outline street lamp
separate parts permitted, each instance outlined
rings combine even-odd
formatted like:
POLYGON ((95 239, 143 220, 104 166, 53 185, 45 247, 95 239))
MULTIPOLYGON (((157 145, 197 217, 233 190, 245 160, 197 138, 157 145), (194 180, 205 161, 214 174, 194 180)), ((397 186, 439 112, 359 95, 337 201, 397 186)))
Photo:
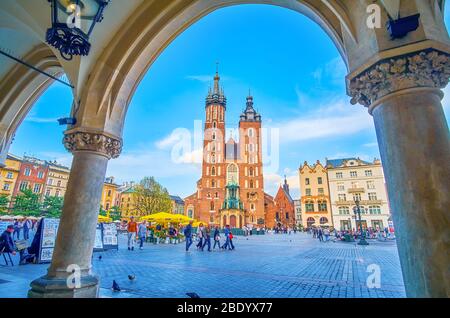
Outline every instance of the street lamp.
POLYGON ((365 238, 365 234, 363 231, 361 215, 360 201, 357 195, 354 200, 356 206, 353 209, 355 216, 356 219, 356 215, 359 219, 360 235, 360 239, 358 243, 356 244, 361 245, 369 245, 365 238))
POLYGON ((96 24, 103 20, 103 12, 106 6, 109 4, 110 0, 48 0, 51 4, 52 27, 47 30, 46 37, 46 42, 60 51, 62 57, 66 60, 71 61, 74 55, 88 56, 91 46, 89 38, 96 24), (82 20, 88 21, 84 26, 85 32, 81 24, 82 20))

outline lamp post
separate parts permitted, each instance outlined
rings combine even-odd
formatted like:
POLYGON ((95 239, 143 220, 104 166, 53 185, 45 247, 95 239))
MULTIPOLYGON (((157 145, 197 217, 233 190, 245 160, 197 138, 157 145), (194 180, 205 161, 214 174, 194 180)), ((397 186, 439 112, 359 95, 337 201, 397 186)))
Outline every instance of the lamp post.
POLYGON ((363 231, 361 215, 360 201, 357 195, 354 200, 356 206, 354 208, 355 218, 358 217, 359 219, 360 237, 360 239, 358 243, 356 244, 361 245, 369 245, 365 238, 365 234, 363 231))
POLYGON ((109 4, 110 0, 48 0, 51 4, 51 14, 52 26, 47 30, 46 37, 46 42, 60 51, 62 57, 66 60, 71 61, 74 55, 88 56, 91 46, 89 39, 95 25, 103 20, 103 12, 106 6, 109 4), (82 27, 82 20, 89 22, 82 27))

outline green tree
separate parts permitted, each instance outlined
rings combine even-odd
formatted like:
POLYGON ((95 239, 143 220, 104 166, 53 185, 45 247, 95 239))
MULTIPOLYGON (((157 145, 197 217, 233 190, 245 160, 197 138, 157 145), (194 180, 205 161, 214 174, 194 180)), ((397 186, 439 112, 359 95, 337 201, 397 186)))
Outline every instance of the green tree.
POLYGON ((60 218, 62 211, 63 203, 63 199, 62 197, 52 196, 46 196, 42 205, 43 210, 46 212, 46 216, 54 218, 60 218))
POLYGON ((135 208, 139 215, 142 216, 148 215, 160 212, 170 212, 172 205, 170 197, 167 189, 157 182, 154 177, 145 177, 139 184, 135 186, 133 195, 135 208))
POLYGON ((122 215, 122 211, 121 211, 120 207, 116 206, 113 206, 109 211, 109 215, 112 219, 114 221, 120 220, 122 215))
POLYGON ((14 205, 12 210, 14 214, 22 214, 26 216, 39 216, 41 207, 39 201, 39 195, 34 193, 30 189, 26 189, 21 191, 21 193, 17 195, 13 198, 14 205))
POLYGON ((8 197, 8 195, 3 194, 1 195, 0 196, 0 213, 6 213, 8 209, 8 204, 9 206, 10 201, 8 197))

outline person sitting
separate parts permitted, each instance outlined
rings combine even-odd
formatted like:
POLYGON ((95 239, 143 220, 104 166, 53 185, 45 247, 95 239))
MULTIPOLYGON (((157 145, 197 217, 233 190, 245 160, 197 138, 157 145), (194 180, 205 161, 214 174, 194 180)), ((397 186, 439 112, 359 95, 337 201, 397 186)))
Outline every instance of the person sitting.
POLYGON ((0 241, 0 252, 3 253, 9 253, 13 255, 16 255, 16 247, 13 238, 14 229, 14 225, 8 225, 6 230, 1 234, 0 241))

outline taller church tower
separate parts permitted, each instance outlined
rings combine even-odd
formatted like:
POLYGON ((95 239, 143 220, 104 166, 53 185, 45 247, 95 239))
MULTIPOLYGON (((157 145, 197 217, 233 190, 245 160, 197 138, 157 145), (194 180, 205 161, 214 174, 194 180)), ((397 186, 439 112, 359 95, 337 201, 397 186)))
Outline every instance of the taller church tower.
POLYGON ((264 226, 265 215, 264 210, 264 192, 262 160, 262 137, 261 133, 262 123, 261 115, 254 110, 254 104, 253 97, 250 93, 246 101, 246 108, 240 117, 239 126, 239 131, 240 157, 241 161, 239 175, 240 173, 241 196, 246 212, 246 225, 255 228, 264 226))
POLYGON ((225 197, 224 193, 225 181, 225 166, 224 162, 225 146, 225 126, 226 98, 223 90, 220 86, 220 77, 217 70, 214 79, 214 86, 212 90, 210 89, 206 99, 205 107, 206 117, 204 129, 203 155, 202 166, 202 177, 199 182, 198 187, 198 199, 200 199, 200 208, 197 212, 197 217, 201 220, 207 220, 212 223, 216 221, 222 203, 225 197))

